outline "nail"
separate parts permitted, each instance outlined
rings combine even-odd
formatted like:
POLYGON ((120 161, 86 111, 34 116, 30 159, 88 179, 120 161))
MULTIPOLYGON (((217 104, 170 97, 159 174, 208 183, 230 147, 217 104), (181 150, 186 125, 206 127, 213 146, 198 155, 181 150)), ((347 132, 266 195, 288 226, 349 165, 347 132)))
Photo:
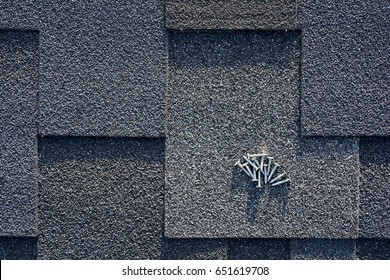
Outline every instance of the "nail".
POLYGON ((246 168, 248 173, 247 174, 248 176, 253 177, 252 173, 248 165, 247 164, 242 166, 246 166, 244 167, 246 168))
POLYGON ((252 167, 256 169, 257 172, 257 169, 260 167, 258 167, 250 160, 248 159, 250 158, 245 157, 244 155, 243 157, 252 167))
POLYGON ((266 185, 268 183, 268 179, 267 168, 265 165, 264 172, 264 181, 266 185))
POLYGON ((263 173, 264 161, 264 157, 263 158, 262 156, 260 165, 260 169, 263 173))
POLYGON ((267 173, 267 177, 270 172, 271 164, 271 162, 273 158, 272 157, 268 157, 268 162, 267 173))
POLYGON ((248 171, 243 167, 248 165, 247 164, 247 162, 245 165, 241 164, 238 160, 235 165, 239 166, 248 176, 251 176, 250 172, 249 174, 248 171))
POLYGON ((258 170, 258 188, 261 188, 261 170, 258 170))
POLYGON ((281 174, 269 182, 271 183, 271 184, 278 180, 279 179, 280 179, 287 174, 285 172, 281 174))
POLYGON ((276 163, 274 163, 274 166, 271 172, 268 177, 268 180, 272 180, 271 179, 273 175, 276 170, 280 165, 276 163))
POLYGON ((275 186, 280 185, 286 183, 290 181, 290 178, 288 178, 284 180, 273 184, 270 186, 275 186))
POLYGON ((259 154, 247 154, 248 158, 255 158, 265 156, 269 156, 267 154, 263 153, 259 154))

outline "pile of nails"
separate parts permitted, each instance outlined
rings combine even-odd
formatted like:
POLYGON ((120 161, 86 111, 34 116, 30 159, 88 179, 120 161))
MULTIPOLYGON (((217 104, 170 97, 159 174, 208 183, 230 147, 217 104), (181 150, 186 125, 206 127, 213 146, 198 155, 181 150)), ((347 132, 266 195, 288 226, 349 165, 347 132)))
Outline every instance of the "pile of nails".
POLYGON ((257 187, 260 188, 263 186, 276 186, 284 184, 290 182, 290 179, 285 172, 281 173, 276 176, 277 170, 280 166, 280 165, 276 163, 272 157, 265 153, 255 154, 248 154, 243 156, 244 162, 243 164, 239 159, 234 165, 237 166, 249 176, 252 178, 252 181, 257 182, 257 187))

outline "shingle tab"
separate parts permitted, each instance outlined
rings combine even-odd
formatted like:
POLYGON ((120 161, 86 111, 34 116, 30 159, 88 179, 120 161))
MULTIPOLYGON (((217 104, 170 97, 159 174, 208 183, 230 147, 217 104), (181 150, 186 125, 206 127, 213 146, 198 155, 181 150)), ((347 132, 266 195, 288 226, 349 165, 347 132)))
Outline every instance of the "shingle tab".
POLYGON ((164 255, 163 259, 174 260, 223 260, 227 259, 228 247, 228 243, 226 239, 165 239, 164 255))
POLYGON ((373 238, 390 238, 390 150, 390 138, 384 138, 362 137, 360 144, 360 150, 361 172, 362 178, 360 188, 359 233, 360 237, 373 238))
POLYGON ((296 260, 352 260, 356 258, 355 249, 355 239, 291 239, 291 259, 296 260))
POLYGON ((0 237, 0 260, 33 260, 37 258, 37 238, 33 237, 0 237))
POLYGON ((240 260, 286 260, 290 259, 290 239, 232 239, 229 244, 229 259, 240 260))
POLYGON ((39 225, 40 235, 38 245, 38 258, 43 259, 158 259, 162 257, 163 241, 163 231, 164 147, 163 139, 89 138, 55 138, 42 138, 40 145, 41 181, 39 192, 39 225))
POLYGON ((36 163, 38 158, 37 153, 38 77, 39 61, 39 32, 0 31, 0 163, 0 236, 36 236, 36 163))
POLYGON ((124 0, 104 1, 17 1, 5 0, 0 2, 0 29, 34 29, 40 31, 40 134, 45 135, 114 136, 162 136, 164 132, 164 98, 166 67, 166 43, 164 17, 164 0, 128 1, 124 0))
POLYGON ((355 237, 357 228, 358 165, 358 141, 354 138, 311 138, 303 139, 299 137, 299 92, 298 88, 299 58, 299 32, 230 32, 179 32, 170 34, 169 83, 167 97, 166 184, 166 207, 165 230, 168 237, 246 237, 281 238, 296 237, 341 238, 355 237), (293 183, 289 186, 274 187, 267 191, 256 189, 250 179, 233 164, 246 152, 258 152, 262 148, 266 149, 289 174, 293 183))
POLYGON ((166 0, 166 20, 168 28, 181 29, 261 29, 270 30, 297 29, 297 21, 296 0, 270 0, 266 1, 250 0, 191 0, 187 1, 177 0, 166 0))
POLYGON ((357 242, 357 257, 362 260, 390 260, 390 239, 358 239, 357 242))
POLYGON ((302 42, 302 135, 333 135, 337 136, 370 135, 384 136, 390 134, 390 80, 388 74, 390 70, 390 58, 389 54, 390 36, 390 22, 388 1, 378 0, 369 1, 363 0, 350 0, 342 1, 326 0, 322 1, 312 0, 300 1, 299 10, 299 20, 303 35, 302 42))

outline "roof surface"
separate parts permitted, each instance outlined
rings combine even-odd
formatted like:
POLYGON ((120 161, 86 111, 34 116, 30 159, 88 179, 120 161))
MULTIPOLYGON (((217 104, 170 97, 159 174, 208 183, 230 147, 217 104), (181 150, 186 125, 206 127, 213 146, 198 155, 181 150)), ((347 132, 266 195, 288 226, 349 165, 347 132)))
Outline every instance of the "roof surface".
POLYGON ((199 0, 93 1, 88 3, 69 1, 5 1, 0 3, 0 259, 390 259, 390 167, 389 14, 390 2, 381 0, 317 1, 313 0, 225 1, 199 0), (287 173, 292 182, 273 187, 256 188, 254 182, 234 164, 247 153, 267 152, 280 166, 275 174, 287 173))

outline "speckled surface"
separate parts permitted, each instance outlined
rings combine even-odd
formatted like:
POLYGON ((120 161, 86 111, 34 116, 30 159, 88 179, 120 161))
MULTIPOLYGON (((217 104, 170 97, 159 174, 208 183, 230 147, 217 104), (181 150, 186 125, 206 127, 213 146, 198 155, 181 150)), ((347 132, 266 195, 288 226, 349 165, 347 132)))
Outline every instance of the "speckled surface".
POLYGON ((228 239, 171 239, 167 238, 169 239, 165 239, 164 248, 164 254, 163 259, 174 260, 223 260, 227 259, 228 255, 228 239))
POLYGON ((351 260, 356 258, 356 254, 355 250, 356 246, 356 240, 352 239, 292 239, 290 247, 291 249, 291 259, 296 260, 351 260))
POLYGON ((359 225, 359 233, 360 237, 373 238, 390 238, 390 150, 390 138, 363 137, 360 141, 361 179, 360 194, 359 225))
POLYGON ((208 0, 191 0, 187 1, 177 0, 166 0, 166 23, 168 28, 181 29, 247 29, 280 30, 297 28, 297 13, 296 0, 269 0, 265 1, 251 0, 226 0, 222 1, 208 0))
POLYGON ((360 135, 374 135, 383 136, 390 135, 390 80, 388 74, 390 70, 390 58, 389 54, 390 32, 389 1, 377 0, 370 1, 362 0, 351 0, 341 1, 327 0, 323 1, 313 0, 301 0, 299 6, 299 23, 302 30, 302 64, 301 68, 302 96, 302 107, 301 132, 305 135, 343 135, 347 136, 360 135))
POLYGON ((117 0, 107 2, 97 1, 20 1, 5 0, 0 2, 0 29, 31 29, 40 31, 40 135, 117 136, 138 136, 156 137, 164 135, 164 97, 166 69, 166 40, 164 26, 164 0, 131 1, 117 0))
POLYGON ((258 239, 254 238, 252 239, 231 239, 229 243, 229 259, 238 260, 286 260, 290 259, 290 239, 258 239))
POLYGON ((0 260, 32 260, 37 258, 37 238, 33 237, 0 237, 0 260))
POLYGON ((357 240, 357 255, 359 259, 364 260, 390 260, 390 240, 388 239, 361 239, 357 240))
POLYGON ((358 160, 358 141, 354 138, 299 138, 299 90, 298 85, 299 63, 299 32, 192 32, 174 33, 170 35, 169 84, 167 97, 166 182, 165 209, 165 232, 168 237, 194 237, 198 238, 243 237, 284 238, 296 237, 337 238, 357 237, 358 160), (246 152, 256 152, 263 148, 267 150, 290 176, 292 183, 268 190, 256 189, 251 180, 233 164, 246 152))
POLYGON ((37 235, 36 226, 36 170, 37 154, 38 72, 39 54, 38 56, 39 34, 34 32, 0 31, 0 153, 0 236, 33 236, 37 235))
POLYGON ((39 191, 39 222, 38 259, 158 259, 162 257, 163 235, 164 143, 162 139, 139 139, 79 138, 43 138, 40 142, 41 180, 39 191))

